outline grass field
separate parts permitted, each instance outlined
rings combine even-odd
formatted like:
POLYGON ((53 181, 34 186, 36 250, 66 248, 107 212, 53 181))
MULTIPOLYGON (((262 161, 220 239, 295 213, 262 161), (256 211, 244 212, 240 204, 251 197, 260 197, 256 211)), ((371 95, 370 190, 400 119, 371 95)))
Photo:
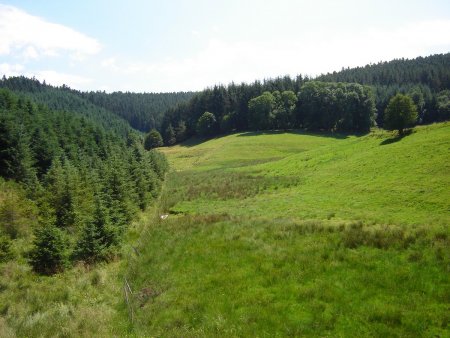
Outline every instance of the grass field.
POLYGON ((378 131, 362 136, 329 135, 297 133, 248 133, 231 135, 203 142, 192 142, 164 149, 172 166, 162 198, 159 213, 170 213, 166 220, 156 219, 142 236, 126 273, 134 290, 133 321, 129 334, 139 336, 330 336, 334 337, 365 336, 419 336, 442 337, 450 335, 450 160, 450 127, 448 123, 416 128, 410 135, 400 139, 391 133, 378 131))
MULTIPOLYGON (((247 133, 231 135, 207 141, 192 140, 184 144, 162 149, 167 155, 172 167, 158 203, 141 216, 130 228, 122 250, 114 261, 90 267, 80 265, 51 277, 39 276, 31 272, 26 260, 29 241, 14 241, 14 259, 0 264, 0 337, 261 337, 301 336, 340 337, 449 337, 450 331, 450 123, 415 128, 413 133, 401 139, 390 133, 378 131, 362 136, 311 134, 299 132, 247 133), (170 216, 163 221, 159 216, 166 213, 170 216)), ((14 183, 0 181, 0 202, 14 204, 16 227, 28 239, 30 225, 37 222, 35 211, 14 183)))

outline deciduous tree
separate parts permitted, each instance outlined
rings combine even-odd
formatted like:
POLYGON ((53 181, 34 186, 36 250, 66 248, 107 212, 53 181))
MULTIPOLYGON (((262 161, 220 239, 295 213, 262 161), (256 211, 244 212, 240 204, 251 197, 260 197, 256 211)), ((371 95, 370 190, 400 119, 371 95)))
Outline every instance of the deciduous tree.
POLYGON ((417 119, 417 110, 413 100, 409 96, 401 94, 397 94, 390 100, 385 112, 384 117, 384 128, 388 130, 398 130, 399 134, 403 134, 405 128, 413 126, 417 119))

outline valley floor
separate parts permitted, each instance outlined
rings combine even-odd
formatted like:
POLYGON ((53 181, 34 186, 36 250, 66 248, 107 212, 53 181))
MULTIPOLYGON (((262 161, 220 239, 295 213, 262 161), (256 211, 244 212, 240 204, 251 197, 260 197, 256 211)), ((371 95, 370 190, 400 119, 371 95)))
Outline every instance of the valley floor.
POLYGON ((173 168, 161 199, 160 214, 169 213, 167 220, 155 219, 143 237, 127 272, 130 282, 137 292, 132 333, 138 336, 329 336, 338 337, 361 336, 449 336, 450 276, 450 165, 448 153, 450 145, 450 125, 446 123, 416 128, 413 133, 400 139, 391 133, 376 131, 363 136, 309 134, 300 132, 242 133, 202 142, 198 141, 163 149, 173 168))

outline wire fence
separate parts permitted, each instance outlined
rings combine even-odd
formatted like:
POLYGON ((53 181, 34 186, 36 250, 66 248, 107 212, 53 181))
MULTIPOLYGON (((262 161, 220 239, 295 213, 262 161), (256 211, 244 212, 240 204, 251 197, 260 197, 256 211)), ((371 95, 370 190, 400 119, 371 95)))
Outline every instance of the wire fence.
POLYGON ((161 203, 165 190, 166 183, 167 173, 165 175, 160 194, 154 205, 154 212, 152 224, 148 224, 144 226, 135 245, 132 244, 127 256, 127 266, 124 275, 123 291, 124 293, 124 300, 127 306, 130 324, 134 325, 136 318, 136 299, 137 293, 133 291, 130 285, 129 278, 128 274, 132 267, 133 256, 139 257, 140 253, 139 248, 141 248, 143 244, 143 240, 148 236, 151 225, 158 223, 168 218, 168 214, 162 214, 161 203))

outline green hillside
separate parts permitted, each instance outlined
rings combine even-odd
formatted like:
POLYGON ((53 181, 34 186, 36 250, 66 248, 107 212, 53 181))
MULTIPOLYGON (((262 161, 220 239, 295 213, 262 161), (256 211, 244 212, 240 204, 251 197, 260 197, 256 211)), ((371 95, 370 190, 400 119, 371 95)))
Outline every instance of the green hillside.
POLYGON ((109 130, 114 130, 125 136, 130 131, 131 127, 145 133, 152 128, 161 128, 162 116, 166 110, 190 99, 195 94, 191 92, 155 93, 142 93, 118 92, 108 93, 99 91, 93 92, 83 92, 70 88, 65 85, 58 87, 42 83, 35 79, 19 76, 0 79, 0 88, 6 88, 27 99, 46 106, 53 110, 64 111, 83 116, 109 130))
POLYGON ((415 128, 411 134, 399 139, 392 133, 376 131, 364 136, 273 132, 236 134, 203 142, 199 140, 163 149, 173 169, 167 178, 159 213, 170 213, 166 220, 157 219, 141 237, 125 274, 135 294, 131 307, 123 309, 124 315, 133 308, 132 333, 138 336, 336 336, 445 336, 449 334, 450 247, 450 166, 449 162, 450 124, 446 123, 415 128))

